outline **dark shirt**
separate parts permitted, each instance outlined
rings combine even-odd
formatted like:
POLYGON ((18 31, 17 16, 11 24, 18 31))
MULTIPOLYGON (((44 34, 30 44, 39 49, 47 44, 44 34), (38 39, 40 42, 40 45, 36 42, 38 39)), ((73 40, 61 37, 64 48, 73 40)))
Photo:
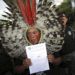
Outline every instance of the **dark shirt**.
MULTIPOLYGON (((51 69, 43 72, 44 74, 42 75, 46 74, 44 75, 66 75, 65 71, 60 67, 57 65, 56 65, 49 63, 50 68, 51 69)), ((15 70, 15 75, 30 75, 29 69, 30 68, 26 69, 22 72, 16 72, 15 70)), ((14 59, 15 61, 15 66, 17 66, 22 65, 22 60, 18 59, 14 59)), ((33 75, 37 75, 35 74, 30 74, 33 75)))
POLYGON ((70 26, 68 26, 65 30, 64 43, 61 50, 58 52, 57 52, 53 54, 57 57, 65 55, 73 52, 74 50, 75 52, 75 41, 74 34, 70 26))
POLYGON ((0 75, 4 75, 8 72, 12 72, 13 70, 11 58, 9 57, 5 51, 5 50, 2 45, 0 41, 0 75))

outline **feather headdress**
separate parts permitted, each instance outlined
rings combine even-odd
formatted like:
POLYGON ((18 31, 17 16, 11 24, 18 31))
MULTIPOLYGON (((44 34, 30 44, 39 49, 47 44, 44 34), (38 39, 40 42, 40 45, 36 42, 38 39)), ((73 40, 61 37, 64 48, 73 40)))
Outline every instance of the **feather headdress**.
POLYGON ((0 30, 1 36, 0 34, 1 42, 2 44, 10 56, 15 57, 19 57, 17 56, 23 55, 23 54, 25 51, 25 46, 29 45, 29 44, 26 38, 25 37, 27 36, 25 35, 28 27, 33 26, 34 26, 40 30, 42 35, 41 36, 41 41, 39 42, 46 42, 47 46, 48 46, 49 52, 53 53, 58 51, 61 50, 62 46, 64 42, 64 35, 62 31, 62 26, 59 22, 57 18, 58 18, 58 16, 55 10, 56 10, 55 6, 51 1, 47 0, 39 0, 38 4, 36 4, 36 0, 4 0, 8 6, 7 8, 10 12, 11 13, 7 12, 6 13, 5 11, 6 15, 2 15, 8 19, 6 20, 0 20, 2 23, 1 25, 0 23, 0 28, 1 32, 0 30))

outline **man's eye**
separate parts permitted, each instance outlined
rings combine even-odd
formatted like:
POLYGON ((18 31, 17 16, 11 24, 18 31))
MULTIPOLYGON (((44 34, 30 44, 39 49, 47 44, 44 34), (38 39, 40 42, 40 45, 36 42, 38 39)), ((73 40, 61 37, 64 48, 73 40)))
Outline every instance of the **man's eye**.
POLYGON ((33 32, 33 34, 36 34, 38 32, 33 32))

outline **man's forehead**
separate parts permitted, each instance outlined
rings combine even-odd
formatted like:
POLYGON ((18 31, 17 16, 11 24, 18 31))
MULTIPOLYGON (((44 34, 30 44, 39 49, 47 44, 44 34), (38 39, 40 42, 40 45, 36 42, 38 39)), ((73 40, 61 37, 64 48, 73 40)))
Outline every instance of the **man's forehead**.
POLYGON ((30 28, 29 27, 28 32, 37 31, 39 30, 36 28, 30 28))

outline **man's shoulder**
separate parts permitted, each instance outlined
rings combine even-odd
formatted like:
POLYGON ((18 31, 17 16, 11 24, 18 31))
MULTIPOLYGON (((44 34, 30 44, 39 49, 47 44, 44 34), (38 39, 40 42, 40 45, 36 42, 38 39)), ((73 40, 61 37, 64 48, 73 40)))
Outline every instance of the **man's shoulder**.
POLYGON ((66 27, 67 32, 68 31, 72 31, 72 27, 71 26, 67 26, 69 27, 66 27))
POLYGON ((73 30, 71 26, 68 26, 66 29, 66 34, 70 36, 74 35, 73 34, 73 30))

